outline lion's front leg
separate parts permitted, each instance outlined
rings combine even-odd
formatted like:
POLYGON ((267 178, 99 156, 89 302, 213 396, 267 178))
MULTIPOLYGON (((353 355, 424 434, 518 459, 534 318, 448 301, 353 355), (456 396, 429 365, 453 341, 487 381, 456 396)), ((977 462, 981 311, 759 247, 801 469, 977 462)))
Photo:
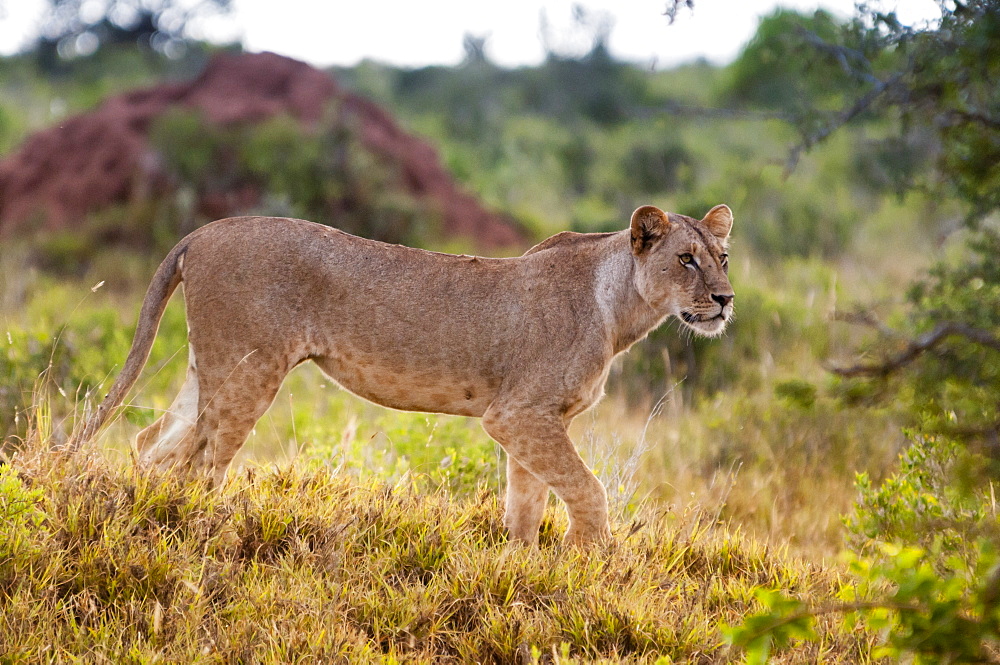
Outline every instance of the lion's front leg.
MULTIPOLYGON (((495 403, 483 415, 483 427, 506 451, 511 458, 541 484, 549 486, 566 505, 571 523, 563 541, 569 545, 586 545, 611 539, 605 488, 587 467, 573 445, 560 416, 530 408, 495 403)), ((512 537, 536 543, 538 524, 540 520, 539 503, 544 509, 544 501, 538 501, 538 484, 532 483, 519 471, 514 474, 515 493, 508 492, 508 515, 505 520, 512 537), (529 500, 523 501, 524 489, 535 488, 527 493, 529 500), (534 529, 528 534, 529 523, 534 529), (511 495, 514 500, 512 512, 511 495)))

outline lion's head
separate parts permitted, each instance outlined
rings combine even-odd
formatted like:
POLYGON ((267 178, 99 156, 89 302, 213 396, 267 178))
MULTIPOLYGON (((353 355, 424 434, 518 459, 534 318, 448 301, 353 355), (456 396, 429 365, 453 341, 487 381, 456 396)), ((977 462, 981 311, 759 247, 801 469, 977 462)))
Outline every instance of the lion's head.
POLYGON ((711 209, 701 221, 683 215, 667 214, 653 206, 642 206, 633 213, 631 220, 631 245, 635 269, 635 285, 642 298, 658 313, 677 316, 686 326, 698 334, 710 337, 721 335, 733 314, 734 292, 728 278, 727 242, 733 221, 732 211, 725 205, 718 205, 711 209))

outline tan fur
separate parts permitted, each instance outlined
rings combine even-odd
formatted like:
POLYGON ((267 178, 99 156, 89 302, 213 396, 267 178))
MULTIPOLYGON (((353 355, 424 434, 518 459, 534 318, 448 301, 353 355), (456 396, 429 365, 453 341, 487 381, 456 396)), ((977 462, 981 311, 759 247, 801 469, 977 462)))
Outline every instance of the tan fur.
POLYGON ((732 315, 733 293, 725 271, 725 245, 733 219, 727 206, 716 206, 701 222, 646 206, 634 212, 629 230, 604 234, 557 234, 519 257, 498 259, 449 255, 371 241, 306 221, 258 217, 221 220, 193 232, 173 249, 157 271, 143 305, 133 345, 121 374, 77 441, 89 440, 124 398, 145 363, 165 304, 178 283, 183 283, 189 333, 188 379, 169 412, 137 436, 141 464, 156 467, 182 467, 206 473, 218 484, 259 417, 267 410, 288 371, 310 359, 343 387, 371 401, 391 408, 481 417, 484 429, 508 452, 507 527, 512 538, 535 543, 549 488, 565 502, 570 518, 567 543, 585 543, 610 537, 605 490, 577 453, 566 431, 572 419, 599 400, 612 359, 673 314, 700 335, 719 335, 732 315))

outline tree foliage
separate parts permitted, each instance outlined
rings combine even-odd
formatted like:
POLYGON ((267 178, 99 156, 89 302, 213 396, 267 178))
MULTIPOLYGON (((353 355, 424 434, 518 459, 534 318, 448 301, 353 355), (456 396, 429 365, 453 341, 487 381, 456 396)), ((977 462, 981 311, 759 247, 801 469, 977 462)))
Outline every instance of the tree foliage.
POLYGON ((867 57, 860 61, 872 74, 867 94, 877 93, 872 100, 873 109, 898 115, 900 132, 904 135, 930 129, 939 139, 937 170, 942 185, 950 189, 968 204, 969 221, 973 223, 1000 209, 1000 89, 995 84, 1000 78, 1000 4, 995 0, 971 0, 967 2, 941 3, 941 17, 935 24, 921 28, 903 24, 894 13, 885 13, 869 8, 854 23, 867 29, 857 31, 855 48, 867 57))
POLYGON ((858 75, 851 69, 841 67, 837 53, 828 49, 811 53, 812 57, 804 58, 800 54, 812 50, 815 43, 839 44, 843 42, 842 27, 830 13, 818 9, 812 16, 804 16, 791 10, 780 9, 762 20, 753 38, 731 69, 731 78, 727 93, 729 103, 783 111, 789 114, 808 115, 817 107, 834 107, 842 102, 843 97, 856 81, 858 75))
MULTIPOLYGON (((902 189, 924 186, 962 203, 967 227, 973 232, 960 261, 941 262, 907 292, 911 311, 905 329, 894 334, 886 330, 873 350, 885 359, 869 368, 878 381, 894 380, 892 394, 907 403, 924 431, 939 432, 989 445, 995 456, 1000 422, 1000 348, 1000 238, 991 221, 1000 210, 1000 91, 994 83, 1000 79, 1000 4, 995 0, 976 0, 942 7, 939 21, 921 28, 902 24, 894 14, 865 9, 852 25, 855 52, 865 56, 848 61, 870 73, 871 80, 851 109, 865 101, 864 113, 895 121, 897 142, 912 141, 914 136, 931 137, 931 174, 913 173, 902 189), (924 335, 928 344, 922 346, 918 335, 924 335)), ((804 146, 851 119, 841 113, 823 132, 804 135, 804 146)))
POLYGON ((192 25, 209 17, 229 13, 232 0, 47 0, 48 8, 42 20, 41 32, 36 49, 38 57, 43 66, 53 66, 58 60, 88 55, 107 45, 118 44, 137 44, 170 56, 178 54, 189 37, 192 25))
MULTIPOLYGON (((907 657, 918 663, 998 662, 1000 619, 997 591, 1000 575, 996 551, 1000 530, 993 499, 1000 460, 1000 236, 995 224, 1000 208, 1000 34, 1000 4, 997 0, 939 3, 940 17, 924 25, 906 25, 897 15, 870 4, 860 4, 854 20, 826 34, 800 23, 770 35, 763 31, 744 54, 736 85, 766 70, 777 76, 808 70, 809 65, 766 59, 788 41, 813 44, 801 57, 819 64, 837 62, 851 92, 838 109, 821 108, 828 98, 800 87, 801 96, 784 106, 801 130, 801 141, 788 163, 844 126, 868 121, 890 128, 885 144, 925 147, 928 159, 912 161, 894 173, 893 186, 902 193, 919 187, 961 203, 969 239, 960 260, 941 261, 907 293, 908 312, 899 330, 887 328, 866 312, 852 318, 874 325, 881 333, 869 351, 882 359, 838 371, 849 378, 844 395, 888 397, 911 415, 916 430, 898 473, 877 486, 864 474, 857 479, 861 499, 846 521, 858 548, 871 552, 870 558, 853 557, 850 565, 858 580, 834 606, 812 608, 782 594, 761 592, 758 599, 766 609, 728 632, 729 641, 746 649, 748 662, 765 662, 773 648, 811 637, 816 616, 840 612, 885 635, 884 645, 874 656, 907 657), (880 539, 918 545, 879 544, 880 539)), ((733 85, 746 96, 758 92, 758 87, 733 85)))
POLYGON ((908 25, 876 3, 861 3, 853 20, 840 24, 821 11, 808 18, 782 10, 765 19, 753 40, 734 65, 728 92, 731 101, 780 111, 800 129, 800 141, 791 153, 788 166, 793 168, 800 155, 847 125, 866 124, 874 128, 870 155, 857 163, 865 178, 902 194, 917 189, 960 204, 970 239, 960 260, 940 263, 906 293, 911 312, 902 330, 889 330, 866 315, 853 318, 875 324, 883 334, 870 351, 883 360, 840 369, 841 375, 873 377, 879 385, 859 387, 856 380, 845 392, 852 395, 889 394, 907 404, 916 424, 925 430, 990 443, 996 453, 1000 423, 1000 314, 1000 238, 993 223, 1000 208, 1000 65, 1000 4, 997 0, 939 3, 940 16, 922 25, 908 25))

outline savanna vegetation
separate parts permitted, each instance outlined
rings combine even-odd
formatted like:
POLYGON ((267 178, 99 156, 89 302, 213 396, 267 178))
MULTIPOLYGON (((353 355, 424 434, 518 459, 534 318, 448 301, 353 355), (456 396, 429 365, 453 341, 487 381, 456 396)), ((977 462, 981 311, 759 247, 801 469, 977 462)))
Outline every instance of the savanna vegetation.
MULTIPOLYGON (((182 381, 186 344, 182 303, 170 304, 138 392, 91 449, 67 453, 59 446, 123 361, 144 287, 162 253, 193 223, 181 200, 95 212, 83 230, 4 239, 0 259, 0 427, 6 434, 0 478, 0 650, 9 662, 96 660, 139 662, 381 662, 715 662, 747 658, 750 662, 1000 661, 1000 524, 997 513, 1000 352, 1000 196, 1000 6, 986 0, 943 6, 940 23, 908 27, 891 15, 861 9, 854 21, 780 11, 767 18, 737 60, 724 68, 700 62, 663 70, 616 61, 606 49, 606 24, 591 20, 593 48, 583 57, 551 51, 543 65, 510 70, 489 62, 487 42, 470 35, 462 65, 406 70, 369 62, 334 72, 340 82, 391 110, 408 129, 432 140, 454 177, 489 205, 513 216, 536 239, 564 230, 601 231, 623 228, 633 208, 646 203, 697 217, 719 202, 737 213, 730 259, 738 317, 722 340, 694 340, 670 323, 635 347, 614 369, 604 402, 575 422, 571 435, 609 490, 615 513, 615 546, 587 554, 558 547, 565 516, 553 501, 537 552, 506 546, 501 523, 502 453, 473 420, 384 410, 349 395, 306 366, 293 374, 248 441, 242 467, 220 494, 194 482, 142 475, 131 465, 130 438, 165 409, 182 381)), ((344 186, 381 202, 387 179, 368 162, 347 160, 331 171, 330 152, 351 149, 346 133, 310 133, 280 118, 255 128, 223 131, 182 113, 163 118, 152 134, 163 159, 189 189, 224 174, 257 178, 267 193, 260 211, 324 219, 323 196, 344 186)), ((100 39, 90 54, 73 52, 81 31, 0 62, 0 155, 30 133, 115 92, 195 72, 212 49, 176 31, 158 41, 100 39)), ((441 237, 419 205, 392 199, 390 220, 374 202, 346 225, 353 232, 447 250, 472 250, 467 241, 441 237)))

